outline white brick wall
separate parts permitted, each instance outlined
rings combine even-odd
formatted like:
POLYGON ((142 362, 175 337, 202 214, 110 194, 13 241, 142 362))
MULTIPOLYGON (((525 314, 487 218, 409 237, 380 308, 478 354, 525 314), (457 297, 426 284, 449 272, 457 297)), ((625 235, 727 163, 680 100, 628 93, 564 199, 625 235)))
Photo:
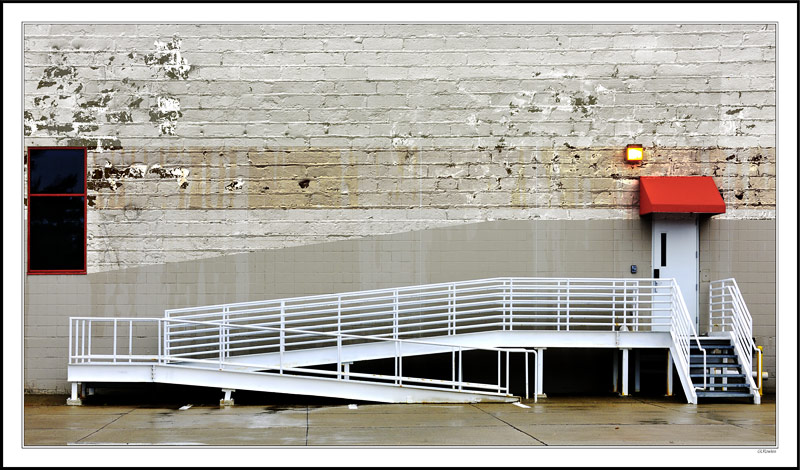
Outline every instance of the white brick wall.
POLYGON ((41 25, 29 25, 25 37, 26 107, 35 123, 55 112, 56 118, 45 122, 74 125, 72 112, 89 109, 98 128, 89 132, 55 132, 37 124, 28 134, 31 142, 63 143, 72 139, 118 135, 121 147, 214 146, 217 137, 225 137, 227 146, 279 145, 286 131, 294 137, 288 144, 361 148, 365 137, 382 143, 396 137, 413 138, 416 147, 435 146, 443 138, 456 137, 463 147, 494 146, 502 136, 511 146, 556 146, 562 140, 539 130, 544 124, 615 123, 620 126, 591 126, 574 136, 588 146, 621 145, 631 137, 618 132, 629 128, 644 145, 692 147, 773 147, 774 133, 767 124, 774 122, 775 25, 129 25, 41 25), (171 96, 180 101, 182 116, 177 119, 175 137, 161 143, 161 128, 150 121, 149 112, 159 96, 171 96), (185 77, 171 78, 164 72, 176 59, 156 49, 155 42, 167 43, 180 38, 180 55, 190 68, 185 77), (113 123, 103 118, 117 110, 129 111, 133 122, 113 123), (453 134, 452 129, 472 120, 482 123, 471 132, 453 134), (112 95, 105 107, 80 106, 106 95, 112 95), (664 121, 681 124, 681 132, 663 132, 664 121), (333 122, 353 124, 328 128, 323 124, 333 122), (49 77, 60 70, 75 75, 49 77), (134 97, 142 100, 131 108, 134 97))
POLYGON ((771 24, 696 25, 416 24, 86 25, 26 25, 24 41, 26 145, 89 145, 89 272, 223 254, 501 218, 524 219, 555 211, 568 219, 571 210, 617 210, 622 217, 636 217, 639 175, 713 175, 732 213, 773 217, 775 200, 775 27, 771 24), (648 147, 645 165, 635 168, 622 163, 622 148, 633 141, 648 147), (326 215, 312 229, 304 222, 314 210, 326 215), (133 167, 146 169, 141 179, 129 171, 133 167))

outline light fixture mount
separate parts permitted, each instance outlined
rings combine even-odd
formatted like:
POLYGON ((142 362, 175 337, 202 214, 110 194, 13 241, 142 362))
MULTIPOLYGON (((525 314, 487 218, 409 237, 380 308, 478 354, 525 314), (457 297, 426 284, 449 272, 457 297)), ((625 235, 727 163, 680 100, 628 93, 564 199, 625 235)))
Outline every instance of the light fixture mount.
POLYGON ((644 149, 642 145, 638 144, 630 144, 626 146, 625 158, 627 162, 642 162, 644 154, 644 149))

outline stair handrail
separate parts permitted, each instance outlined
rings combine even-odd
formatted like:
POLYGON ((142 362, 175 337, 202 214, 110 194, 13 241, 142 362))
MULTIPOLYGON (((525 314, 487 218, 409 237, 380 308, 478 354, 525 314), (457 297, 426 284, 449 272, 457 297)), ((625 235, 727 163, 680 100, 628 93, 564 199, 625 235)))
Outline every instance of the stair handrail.
POLYGON ((676 347, 680 354, 679 361, 687 378, 691 376, 690 371, 691 367, 690 348, 689 344, 693 338, 703 357, 703 387, 694 386, 692 392, 695 390, 705 390, 707 387, 707 353, 700 343, 694 324, 688 312, 688 309, 676 279, 670 278, 671 291, 673 302, 671 329, 671 334, 676 347))
POLYGON ((752 331, 752 317, 742 296, 738 284, 734 278, 728 278, 724 279, 716 280, 710 282, 709 303, 709 331, 726 331, 726 326, 730 326, 724 321, 728 318, 726 311, 734 315, 733 308, 734 310, 733 300, 738 299, 742 307, 741 314, 749 327, 752 331), (721 319, 719 328, 715 328, 714 319, 718 317, 721 319), (727 287, 733 287, 732 292, 727 291, 727 287))
POLYGON ((753 391, 756 393, 759 387, 752 378, 752 355, 753 351, 758 351, 752 336, 752 327, 750 321, 749 314, 737 286, 734 280, 734 284, 725 287, 732 299, 732 312, 733 314, 731 318, 732 336, 737 348, 741 353, 742 368, 747 377, 748 383, 753 391))
POLYGON ((709 296, 709 331, 726 331, 730 333, 739 353, 747 380, 752 389, 761 389, 760 385, 762 378, 759 374, 757 383, 752 377, 752 353, 756 352, 760 358, 763 353, 756 345, 753 337, 752 316, 743 297, 735 278, 718 279, 711 282, 709 296), (713 320, 718 316, 721 320, 718 329, 714 325, 713 320))

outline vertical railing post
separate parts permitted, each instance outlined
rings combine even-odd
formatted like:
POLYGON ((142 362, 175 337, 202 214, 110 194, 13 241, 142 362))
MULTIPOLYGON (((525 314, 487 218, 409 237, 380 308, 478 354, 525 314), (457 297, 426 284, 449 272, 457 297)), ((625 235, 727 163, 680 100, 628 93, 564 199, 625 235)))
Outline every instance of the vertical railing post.
POLYGON ((129 338, 128 359, 128 363, 132 362, 132 347, 133 333, 132 335, 133 327, 133 320, 129 320, 129 338))
POLYGON ((453 286, 453 290, 452 294, 453 300, 453 304, 452 325, 452 333, 453 335, 457 334, 457 294, 456 290, 457 288, 454 282, 453 286))
POLYGON ((170 357, 170 344, 169 337, 170 325, 170 321, 168 317, 163 320, 163 351, 164 363, 168 362, 168 358, 170 357))
POLYGON ((504 279, 503 284, 503 292, 502 315, 502 330, 505 331, 506 329, 507 307, 507 283, 504 279))
POLYGON ((524 354, 525 356, 525 398, 529 400, 529 375, 528 366, 529 368, 528 354, 527 349, 524 354))
POLYGON ((86 360, 85 354, 86 332, 86 320, 84 319, 81 323, 81 361, 79 362, 85 362, 86 360))
POLYGON ((225 326, 223 330, 224 337, 223 346, 224 347, 223 354, 224 352, 223 358, 229 358, 229 351, 228 353, 229 346, 229 337, 228 339, 229 329, 228 325, 229 317, 229 306, 224 306, 222 312, 222 322, 225 326))
POLYGON ((713 332, 713 309, 714 285, 713 281, 709 284, 708 305, 708 332, 713 332))
POLYGON ((514 295, 513 288, 514 288, 513 283, 513 279, 509 279, 509 305, 508 309, 509 315, 509 331, 513 331, 513 314, 514 316, 513 303, 514 295))
POLYGON ((68 364, 73 364, 73 320, 74 319, 70 318, 68 324, 68 364))
POLYGON ((112 362, 116 363, 117 361, 117 357, 116 359, 117 353, 117 319, 113 319, 112 344, 112 362))
POLYGON ((458 348, 458 389, 460 392, 463 388, 463 353, 462 348, 460 345, 458 348))
POLYGON ((447 318, 447 334, 448 336, 452 335, 451 327, 452 317, 453 302, 452 293, 453 286, 451 283, 448 287, 448 304, 447 313, 448 311, 447 318))
POLYGON ((341 359, 342 347, 341 324, 341 294, 337 298, 337 380, 341 380, 341 359))
POLYGON ((448 315, 447 332, 448 336, 453 334, 452 329, 451 331, 452 325, 452 318, 454 307, 454 298, 453 294, 454 290, 454 284, 450 284, 448 287, 448 315))
MULTIPOLYGON (((636 319, 636 323, 638 326, 638 319, 640 312, 640 294, 641 292, 639 288, 639 280, 635 281, 635 285, 634 292, 635 290, 634 317, 636 319)), ((652 305, 652 297, 651 299, 651 307, 652 305)))
POLYGON ((164 358, 169 357, 170 354, 168 342, 168 339, 170 335, 170 331, 169 315, 165 313, 164 321, 163 326, 163 337, 161 340, 163 343, 163 349, 162 349, 164 358))
POLYGON ((402 385, 402 377, 403 379, 402 372, 402 342, 398 341, 395 343, 398 344, 398 360, 399 370, 398 377, 399 385, 402 385))
MULTIPOLYGON (((161 344, 162 338, 162 324, 161 319, 157 319, 157 344, 158 342, 157 351, 157 363, 162 364, 162 342, 161 344)), ((114 346, 116 350, 116 321, 114 324, 114 331, 115 337, 114 346)))
POLYGON ((398 339, 399 328, 398 321, 398 290, 394 288, 393 295, 393 338, 398 339))
POLYGON ((557 331, 560 331, 561 321, 561 311, 562 307, 561 298, 561 281, 559 279, 556 287, 557 299, 557 307, 556 311, 557 321, 557 331))
POLYGON ((566 331, 569 331, 570 315, 570 296, 571 292, 570 287, 570 281, 568 278, 566 281, 566 331))
POLYGON ((506 350, 506 395, 510 395, 510 352, 506 350))
POLYGON ((498 350, 497 353, 497 377, 498 389, 498 393, 502 393, 501 371, 501 362, 502 352, 498 350))
POLYGON ((455 349, 451 349, 451 375, 452 389, 455 390, 456 386, 456 351, 455 349))
POLYGON ((622 314, 623 320, 626 315, 627 315, 628 307, 628 282, 627 280, 623 282, 623 297, 622 314))
POLYGON ((280 318, 279 345, 279 374, 283 375, 283 367, 285 347, 285 301, 281 301, 280 318))
POLYGON ((614 329, 616 315, 617 295, 617 282, 615 279, 612 283, 612 301, 611 324, 611 331, 615 330, 614 329))
POLYGON ((92 320, 89 320, 88 325, 88 346, 87 350, 88 354, 87 362, 91 362, 91 358, 92 334, 92 320))
POLYGON ((534 378, 534 403, 538 403, 539 387, 539 380, 538 363, 539 365, 538 358, 538 351, 533 350, 534 355, 535 371, 534 378))
POLYGON ((219 330, 219 352, 218 356, 219 358, 219 370, 223 370, 224 341, 223 328, 224 328, 222 323, 220 323, 218 328, 219 330))

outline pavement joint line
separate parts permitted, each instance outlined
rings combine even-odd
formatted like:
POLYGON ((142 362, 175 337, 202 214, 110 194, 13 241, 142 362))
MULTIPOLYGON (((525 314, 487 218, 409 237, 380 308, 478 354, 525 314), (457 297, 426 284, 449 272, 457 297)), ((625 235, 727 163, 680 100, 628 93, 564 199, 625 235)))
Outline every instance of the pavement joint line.
MULTIPOLYGON (((734 423, 730 423, 726 421, 715 418, 712 416, 706 416, 705 413, 698 413, 697 410, 693 410, 693 413, 698 415, 703 418, 708 420, 715 421, 722 425, 728 425, 735 426, 742 429, 749 430, 762 433, 760 431, 756 431, 739 425, 734 423)), ((672 411, 676 411, 685 414, 690 414, 690 412, 661 405, 654 403, 649 403, 643 400, 639 400, 642 404, 647 404, 672 411)))
POLYGON ((671 411, 678 411, 682 413, 686 413, 684 411, 680 410, 676 410, 673 408, 646 401, 647 400, 633 398, 640 403, 671 411))
POLYGON ((772 434, 762 432, 755 429, 748 428, 734 423, 723 422, 724 425, 728 425, 736 427, 740 429, 741 429, 767 435, 772 436, 772 434))
POLYGON ((138 408, 133 408, 127 412, 123 414, 122 414, 113 420, 108 423, 107 423, 98 429, 89 434, 74 442, 75 445, 80 444, 80 442, 97 433, 102 430, 106 427, 122 418, 123 417, 133 412, 133 411, 138 408))
POLYGON ((476 408, 509 426, 517 431, 522 433, 530 437, 545 446, 549 445, 534 436, 522 430, 502 419, 497 416, 490 413, 489 412, 478 407, 474 404, 471 404, 471 406, 476 408))

